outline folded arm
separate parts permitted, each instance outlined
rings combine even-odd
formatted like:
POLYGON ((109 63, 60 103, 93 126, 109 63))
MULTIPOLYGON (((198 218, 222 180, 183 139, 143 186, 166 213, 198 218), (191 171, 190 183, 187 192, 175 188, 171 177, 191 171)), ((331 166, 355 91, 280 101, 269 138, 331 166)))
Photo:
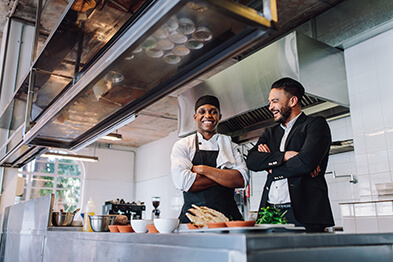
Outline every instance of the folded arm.
POLYGON ((196 174, 196 177, 193 184, 192 185, 189 189, 188 192, 196 192, 218 185, 218 183, 211 179, 205 176, 200 174, 196 174))
MULTIPOLYGON (((176 188, 180 190, 194 192, 209 188, 218 184, 232 188, 245 187, 248 182, 247 178, 248 174, 246 166, 238 150, 233 151, 236 163, 233 169, 220 169, 203 165, 193 166, 192 162, 190 159, 190 148, 180 143, 175 143, 175 144, 172 150, 171 161, 172 178, 176 188)), ((233 149, 237 149, 235 144, 233 149)))
POLYGON ((233 154, 234 163, 230 165, 231 167, 226 168, 224 167, 218 168, 202 165, 193 166, 192 171, 198 174, 196 181, 191 189, 193 190, 195 185, 201 184, 207 186, 211 185, 211 181, 215 183, 214 185, 218 184, 230 188, 243 188, 247 186, 249 179, 249 174, 244 160, 238 145, 232 142, 231 143, 231 152, 227 152, 233 154))
POLYGON ((190 154, 191 148, 186 144, 181 141, 177 141, 173 147, 171 157, 171 169, 172 179, 176 188, 182 191, 189 191, 192 187, 194 183, 197 183, 194 190, 198 189, 199 190, 210 187, 214 185, 211 181, 202 178, 192 171, 193 164, 190 158, 190 154))
POLYGON ((291 158, 282 165, 273 169, 273 174, 276 176, 282 176, 287 178, 311 173, 314 174, 319 172, 320 170, 319 166, 322 160, 328 153, 330 148, 331 140, 330 130, 328 125, 326 121, 322 118, 316 118, 313 123, 309 124, 306 131, 306 137, 303 145, 298 154, 291 158))
MULTIPOLYGON (((299 154, 295 151, 286 151, 284 154, 283 162, 285 162, 299 154)), ((261 145, 258 145, 258 151, 261 152, 270 153, 270 149, 267 145, 263 144, 259 144, 261 145)), ((316 177, 319 173, 321 170, 319 164, 316 169, 312 171, 309 175, 312 177, 316 177)), ((272 173, 274 169, 270 169, 269 168, 268 173, 272 173)))
POLYGON ((255 171, 260 171, 269 170, 275 167, 283 164, 284 157, 285 153, 278 150, 274 152, 270 152, 269 145, 268 136, 266 129, 262 134, 257 143, 251 150, 249 150, 246 162, 249 169, 255 171), (258 148, 261 144, 266 150, 259 151, 258 148))
POLYGON ((244 179, 242 175, 238 170, 234 169, 219 169, 212 167, 211 167, 204 165, 193 166, 192 171, 198 174, 198 175, 202 175, 211 180, 223 186, 231 188, 240 188, 245 186, 245 184, 244 179))
MULTIPOLYGON (((285 151, 284 154, 282 162, 284 162, 283 163, 287 161, 298 154, 298 152, 294 151, 285 151)), ((267 144, 259 144, 258 147, 258 152, 271 153, 271 151, 267 144)), ((272 173, 272 169, 269 169, 268 172, 271 173, 272 173)))

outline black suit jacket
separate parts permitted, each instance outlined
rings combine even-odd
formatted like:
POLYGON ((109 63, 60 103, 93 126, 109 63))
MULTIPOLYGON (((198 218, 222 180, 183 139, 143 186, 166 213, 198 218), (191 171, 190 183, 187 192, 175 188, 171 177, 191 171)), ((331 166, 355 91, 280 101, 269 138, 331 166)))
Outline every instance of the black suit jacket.
POLYGON ((302 113, 296 121, 289 134, 285 146, 285 150, 299 152, 299 154, 283 163, 284 152, 279 151, 280 144, 284 131, 279 124, 265 129, 255 146, 248 152, 247 163, 248 168, 254 171, 259 171, 272 169, 272 173, 267 176, 267 180, 263 192, 260 207, 266 207, 270 186, 273 180, 287 178, 292 207, 296 220, 303 224, 319 224, 327 226, 333 226, 334 222, 328 195, 328 190, 326 181, 324 175, 327 167, 328 157, 331 141, 331 136, 329 127, 326 121, 323 117, 310 117, 302 113), (258 152, 258 144, 266 144, 270 149, 271 153, 258 152), (313 179, 309 174, 320 165, 321 172, 313 179))

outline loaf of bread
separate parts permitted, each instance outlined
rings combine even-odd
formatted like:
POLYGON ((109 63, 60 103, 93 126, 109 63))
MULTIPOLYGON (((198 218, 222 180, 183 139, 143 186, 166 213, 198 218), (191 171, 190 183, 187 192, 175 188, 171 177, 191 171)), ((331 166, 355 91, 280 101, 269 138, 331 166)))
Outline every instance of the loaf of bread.
POLYGON ((114 224, 125 225, 128 223, 128 217, 124 215, 117 215, 115 219, 115 220, 114 224))
POLYGON ((199 207, 195 205, 192 205, 193 208, 191 208, 188 210, 190 213, 187 212, 186 215, 192 223, 196 226, 200 228, 206 227, 207 223, 220 222, 225 222, 229 221, 229 220, 225 215, 220 212, 210 208, 203 206, 199 207))

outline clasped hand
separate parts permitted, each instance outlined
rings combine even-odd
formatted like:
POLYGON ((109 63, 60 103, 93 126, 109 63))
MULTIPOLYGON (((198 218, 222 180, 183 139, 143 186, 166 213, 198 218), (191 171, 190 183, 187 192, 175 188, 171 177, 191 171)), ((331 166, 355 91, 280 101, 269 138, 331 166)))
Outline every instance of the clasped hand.
MULTIPOLYGON (((286 151, 284 154, 284 156, 283 161, 285 162, 297 155, 298 155, 298 152, 294 151, 286 151)), ((265 144, 259 144, 258 147, 258 152, 270 153, 271 152, 269 147, 265 144)), ((319 173, 321 170, 319 166, 319 164, 316 169, 310 173, 311 178, 312 177, 316 177, 319 173)), ((271 173, 272 173, 272 169, 269 169, 268 172, 271 173)))

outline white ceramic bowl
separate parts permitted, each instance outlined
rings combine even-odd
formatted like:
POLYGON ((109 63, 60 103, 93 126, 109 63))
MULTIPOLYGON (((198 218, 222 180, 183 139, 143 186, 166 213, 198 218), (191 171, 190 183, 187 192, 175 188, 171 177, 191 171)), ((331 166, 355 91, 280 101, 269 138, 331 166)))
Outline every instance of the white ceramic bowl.
POLYGON ((158 219, 154 219, 154 224, 157 230, 161 233, 171 233, 178 227, 179 223, 179 219, 175 218, 156 218, 158 219))
POLYGON ((136 233, 146 233, 148 230, 146 225, 153 224, 153 221, 151 220, 133 219, 132 221, 131 219, 131 225, 133 229, 136 233))

